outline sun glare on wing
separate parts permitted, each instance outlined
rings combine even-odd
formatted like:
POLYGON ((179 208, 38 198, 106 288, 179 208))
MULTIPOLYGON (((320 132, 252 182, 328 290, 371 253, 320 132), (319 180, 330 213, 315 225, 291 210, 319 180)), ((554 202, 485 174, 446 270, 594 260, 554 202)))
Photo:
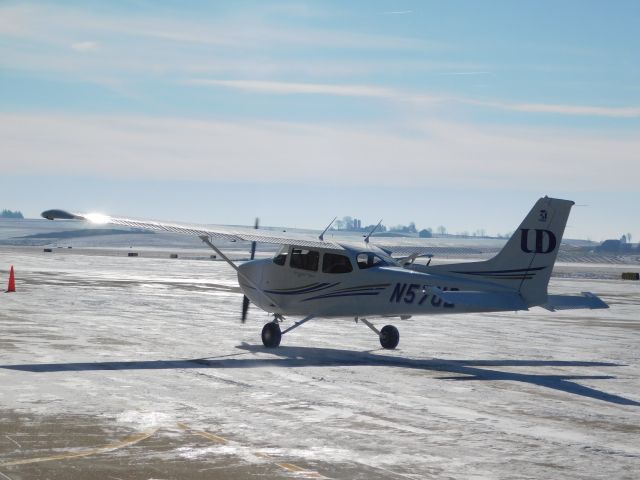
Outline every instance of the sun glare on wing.
POLYGON ((97 224, 105 224, 109 222, 110 221, 110 217, 106 215, 98 213, 91 213, 86 215, 85 214, 85 218, 91 222, 97 224))

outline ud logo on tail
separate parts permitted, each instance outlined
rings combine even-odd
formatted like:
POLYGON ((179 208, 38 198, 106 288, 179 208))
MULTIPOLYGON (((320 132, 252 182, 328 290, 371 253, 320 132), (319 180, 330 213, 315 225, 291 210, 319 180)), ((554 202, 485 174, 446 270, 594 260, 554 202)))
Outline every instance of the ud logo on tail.
POLYGON ((535 229, 535 249, 529 249, 529 235, 530 229, 521 229, 521 250, 526 253, 538 253, 545 254, 554 251, 557 244, 557 240, 553 232, 549 231, 550 230, 535 229), (544 246, 544 238, 548 237, 548 242, 545 249, 544 246))

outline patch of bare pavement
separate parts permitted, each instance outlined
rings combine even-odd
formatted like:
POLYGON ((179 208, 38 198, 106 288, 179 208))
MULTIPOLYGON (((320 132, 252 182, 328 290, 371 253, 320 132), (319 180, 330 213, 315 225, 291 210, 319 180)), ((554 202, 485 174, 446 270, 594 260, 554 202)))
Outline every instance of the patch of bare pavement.
POLYGON ((367 327, 347 320, 314 320, 286 336, 280 349, 264 350, 259 339, 261 325, 270 318, 252 308, 247 324, 239 325, 240 296, 233 271, 223 263, 185 259, 44 253, 40 249, 0 248, 0 278, 4 279, 11 263, 17 271, 17 293, 0 295, 0 479, 209 479, 222 478, 455 479, 606 478, 635 480, 640 470, 640 282, 613 281, 607 266, 563 266, 562 277, 553 278, 551 288, 556 293, 595 292, 612 306, 609 310, 550 313, 539 309, 517 313, 454 315, 394 320, 402 336, 396 351, 382 351, 367 327))
MULTIPOLYGON (((235 441, 181 423, 163 428, 153 427, 140 432, 118 426, 117 422, 85 416, 75 415, 57 417, 35 416, 2 410, 0 425, 0 478, 20 479, 26 478, 69 479, 128 479, 151 478, 202 479, 231 478, 243 479, 288 477, 323 478, 315 469, 318 465, 301 466, 286 458, 255 448, 253 462, 248 462, 229 452, 227 446, 235 441)), ((352 477, 346 469, 338 475, 352 477)), ((376 478, 376 472, 370 472, 369 478, 376 478)), ((335 472, 335 465, 330 468, 335 472)))

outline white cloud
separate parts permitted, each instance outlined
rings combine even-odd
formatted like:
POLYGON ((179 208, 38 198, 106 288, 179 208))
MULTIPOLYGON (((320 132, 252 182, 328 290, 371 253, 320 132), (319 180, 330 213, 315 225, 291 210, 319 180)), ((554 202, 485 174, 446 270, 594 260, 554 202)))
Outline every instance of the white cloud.
MULTIPOLYGON (((118 79, 129 80, 135 75, 166 82, 171 76, 183 76, 206 72, 211 74, 267 76, 317 76, 324 78, 362 74, 398 68, 398 63, 377 62, 369 55, 358 61, 342 56, 346 48, 358 52, 411 50, 423 52, 434 48, 418 39, 353 32, 347 29, 325 28, 301 25, 300 21, 285 23, 271 18, 292 11, 299 15, 312 14, 309 9, 269 6, 248 14, 200 18, 196 16, 178 15, 159 7, 144 15, 132 12, 126 15, 98 14, 86 9, 38 4, 4 5, 0 4, 0 68, 67 75, 73 79, 102 84, 112 83, 118 79), (338 49, 341 55, 312 63, 307 56, 287 53, 303 47, 311 51, 315 49, 338 49), (92 52, 99 49, 101 55, 79 55, 75 52, 92 52)), ((406 69, 425 69, 442 68, 441 63, 407 61, 406 69)), ((475 66, 461 65, 455 68, 479 68, 475 66)))
POLYGON ((564 115, 621 118, 640 118, 640 107, 608 107, 584 105, 575 105, 497 102, 475 100, 470 98, 450 96, 437 96, 369 85, 327 84, 242 80, 192 79, 186 83, 197 85, 232 88, 259 93, 282 94, 314 94, 380 98, 420 104, 429 104, 444 102, 462 104, 485 108, 534 113, 544 113, 564 115))
POLYGON ((261 93, 284 94, 320 94, 344 96, 356 96, 389 98, 397 96, 394 90, 381 87, 361 85, 347 85, 325 84, 301 83, 245 80, 219 80, 193 79, 186 82, 193 85, 214 86, 220 86, 261 93))
POLYGON ((608 107, 576 105, 548 104, 503 104, 503 108, 512 110, 536 113, 549 113, 569 115, 590 116, 596 116, 618 118, 633 118, 640 117, 640 107, 608 107))
POLYGON ((489 108, 530 113, 542 113, 564 115, 601 117, 616 118, 640 118, 640 107, 609 107, 603 106, 581 105, 552 104, 538 103, 518 103, 479 101, 471 99, 459 99, 457 100, 472 105, 489 108))
POLYGON ((81 42, 72 43, 71 48, 74 50, 82 53, 89 52, 97 50, 98 46, 99 45, 95 42, 88 41, 85 41, 81 42))
POLYGON ((27 20, 28 17, 36 13, 37 9, 35 7, 26 5, 0 5, 0 35, 13 37, 15 38, 28 37, 34 33, 27 20))
POLYGON ((161 39, 179 43, 262 49, 284 45, 347 48, 354 48, 366 50, 393 49, 423 49, 439 47, 414 38, 358 33, 346 30, 305 26, 304 28, 272 22, 265 13, 268 9, 263 10, 257 9, 253 15, 248 15, 202 19, 195 17, 185 20, 169 11, 154 9, 152 14, 143 15, 132 13, 125 16, 92 13, 91 11, 58 6, 53 7, 40 4, 0 5, 0 35, 23 37, 43 41, 55 41, 84 32, 91 32, 98 35, 126 36, 129 40, 149 38, 161 39))
MULTIPOLYGON (((152 15, 130 14, 126 16, 100 15, 87 10, 37 4, 0 5, 0 38, 10 41, 0 41, 0 68, 59 73, 70 76, 74 81, 86 81, 109 87, 120 93, 127 92, 126 83, 136 74, 146 81, 177 82, 194 75, 236 76, 241 79, 190 79, 188 83, 274 94, 314 94, 376 98, 431 108, 435 102, 449 107, 458 105, 527 113, 615 118, 640 118, 640 106, 575 105, 475 99, 458 95, 435 95, 429 92, 410 91, 360 82, 353 84, 336 81, 336 76, 345 77, 392 71, 435 71, 448 75, 486 75, 490 66, 425 60, 405 55, 400 60, 377 54, 379 50, 405 51, 418 49, 422 54, 434 46, 422 40, 394 36, 372 35, 337 29, 303 28, 299 22, 282 26, 263 11, 270 10, 272 15, 315 15, 312 9, 297 6, 265 7, 258 14, 204 19, 175 16, 158 8, 152 15), (265 52, 279 52, 292 47, 355 49, 366 53, 361 60, 342 55, 331 55, 323 61, 310 61, 304 56, 293 54, 280 56, 265 52), (306 83, 300 82, 266 81, 265 77, 322 79, 306 83), (101 55, 77 55, 98 51, 101 55), (441 70, 456 70, 447 74, 441 70)), ((448 48, 441 44, 437 49, 448 48)))
POLYGON ((0 114, 0 164, 3 174, 40 174, 102 176, 131 179, 148 178, 246 182, 249 171, 252 181, 304 184, 348 185, 387 185, 390 177, 406 186, 420 186, 529 189, 535 191, 637 191, 637 180, 640 176, 640 133, 635 131, 627 136, 542 128, 516 129, 481 128, 463 124, 433 122, 409 126, 401 131, 373 127, 361 128, 339 125, 197 121, 179 118, 155 118, 136 116, 24 115, 0 114))

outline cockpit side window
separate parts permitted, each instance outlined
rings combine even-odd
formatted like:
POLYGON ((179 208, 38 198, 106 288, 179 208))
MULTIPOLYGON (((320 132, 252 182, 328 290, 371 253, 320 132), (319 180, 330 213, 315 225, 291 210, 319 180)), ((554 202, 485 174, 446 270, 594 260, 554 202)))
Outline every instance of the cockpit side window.
POLYGON ((364 252, 357 255, 357 261, 359 269, 366 269, 374 267, 378 267, 387 265, 387 262, 386 262, 376 254, 368 252, 364 252))
POLYGON ((288 254, 289 247, 287 246, 283 246, 276 255, 273 259, 273 263, 281 266, 285 265, 288 254))
POLYGON ((325 253, 323 256, 322 273, 350 273, 353 269, 351 263, 348 257, 343 255, 330 253, 325 253))
POLYGON ((290 265, 293 268, 312 271, 317 271, 319 262, 319 252, 317 251, 298 248, 293 248, 291 252, 291 256, 290 265))

